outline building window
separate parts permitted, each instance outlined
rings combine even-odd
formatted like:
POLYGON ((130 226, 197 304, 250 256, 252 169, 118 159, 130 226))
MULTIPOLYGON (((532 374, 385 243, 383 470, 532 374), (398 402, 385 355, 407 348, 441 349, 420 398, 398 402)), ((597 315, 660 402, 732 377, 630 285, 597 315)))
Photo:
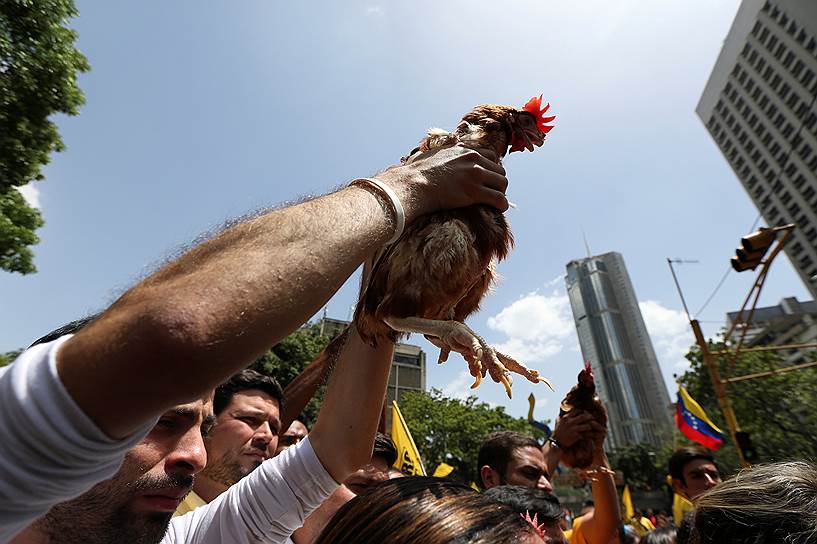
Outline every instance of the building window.
POLYGON ((791 252, 793 257, 797 257, 802 252, 804 248, 801 243, 798 242, 794 244, 794 245, 791 252))
POLYGON ((801 80, 802 85, 807 88, 814 78, 815 74, 814 73, 811 69, 807 69, 803 76, 801 80))
POLYGON ((803 268, 809 268, 813 263, 813 261, 811 257, 807 255, 803 257, 800 261, 800 263, 803 268))
POLYGON ((781 197, 780 200, 783 205, 789 204, 787 203, 790 202, 792 198, 791 194, 789 192, 785 192, 781 197))
POLYGON ((817 228, 812 228, 806 233, 806 237, 809 242, 814 242, 817 237, 817 228))
MULTIPOLYGON (((795 56, 793 52, 789 51, 784 59, 782 63, 785 68, 787 68, 791 65, 795 58, 795 56)), ((781 49, 783 48, 783 44, 781 44, 781 49)))
POLYGON ((802 194, 804 198, 807 202, 810 201, 815 194, 815 188, 810 186, 805 189, 802 194))

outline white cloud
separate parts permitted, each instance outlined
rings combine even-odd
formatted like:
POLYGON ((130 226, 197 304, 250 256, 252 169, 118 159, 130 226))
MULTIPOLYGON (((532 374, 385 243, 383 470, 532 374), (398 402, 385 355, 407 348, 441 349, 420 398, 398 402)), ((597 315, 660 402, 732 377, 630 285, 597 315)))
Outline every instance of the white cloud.
POLYGON ((450 382, 443 387, 443 394, 448 397, 454 398, 465 399, 469 396, 475 394, 474 390, 470 389, 471 384, 473 384, 474 379, 467 370, 463 370, 450 382))
POLYGON ((40 208, 39 193, 39 189, 32 183, 16 188, 22 195, 26 201, 31 207, 39 209, 40 208))
POLYGON ((549 296, 532 292, 509 305, 487 321, 488 326, 493 330, 505 333, 507 339, 495 345, 498 350, 527 363, 541 362, 560 352, 568 346, 566 340, 574 334, 574 325, 567 295, 555 291, 549 296))
POLYGON ((694 342, 694 338, 685 315, 682 311, 665 308, 658 301, 648 300, 638 303, 649 333, 657 352, 659 360, 663 362, 666 368, 676 372, 686 370, 689 366, 689 362, 683 357, 694 342))
POLYGON ((371 6, 366 9, 366 14, 372 16, 379 16, 383 15, 384 11, 382 7, 383 6, 371 6))

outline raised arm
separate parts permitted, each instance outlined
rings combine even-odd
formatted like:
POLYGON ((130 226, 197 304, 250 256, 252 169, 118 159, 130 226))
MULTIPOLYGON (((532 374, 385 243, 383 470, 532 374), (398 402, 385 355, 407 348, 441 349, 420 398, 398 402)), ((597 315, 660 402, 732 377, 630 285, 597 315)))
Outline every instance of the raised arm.
MULTIPOLYGON (((191 400, 245 366, 314 314, 373 251, 393 235, 393 209, 375 192, 355 186, 290 207, 273 211, 231 228, 195 248, 128 291, 99 318, 63 345, 57 360, 59 377, 72 397, 106 434, 114 438, 126 436, 168 407, 191 400)), ((406 166, 394 167, 375 177, 395 190, 404 207, 407 223, 425 213, 483 202, 507 210, 505 173, 489 152, 480 153, 457 146, 432 153, 406 166)))

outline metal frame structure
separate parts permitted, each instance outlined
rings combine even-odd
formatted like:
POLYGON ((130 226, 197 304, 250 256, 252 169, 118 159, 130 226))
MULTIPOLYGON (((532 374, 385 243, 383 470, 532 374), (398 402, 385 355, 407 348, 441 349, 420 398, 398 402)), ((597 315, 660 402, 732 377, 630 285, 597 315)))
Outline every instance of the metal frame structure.
MULTIPOLYGON (((782 237, 778 239, 770 254, 760 264, 761 268, 753 285, 746 297, 736 319, 724 337, 724 349, 711 352, 697 320, 690 317, 687 310, 687 316, 704 361, 708 368, 715 393, 726 421, 742 467, 746 467, 750 464, 745 458, 737 438, 737 433, 741 431, 726 389, 727 385, 753 379, 762 378, 817 366, 817 360, 802 364, 730 378, 722 378, 716 364, 715 357, 727 357, 728 369, 732 370, 739 354, 744 353, 779 351, 812 347, 817 349, 817 343, 743 348, 746 334, 752 322, 760 294, 766 281, 771 264, 790 239, 795 225, 789 224, 771 229, 776 233, 783 233, 782 237), (729 341, 739 326, 743 327, 735 348, 729 348, 729 341), (751 300, 751 304, 746 320, 742 317, 751 300)), ((671 271, 686 312, 686 304, 672 265, 675 261, 667 259, 671 271)))

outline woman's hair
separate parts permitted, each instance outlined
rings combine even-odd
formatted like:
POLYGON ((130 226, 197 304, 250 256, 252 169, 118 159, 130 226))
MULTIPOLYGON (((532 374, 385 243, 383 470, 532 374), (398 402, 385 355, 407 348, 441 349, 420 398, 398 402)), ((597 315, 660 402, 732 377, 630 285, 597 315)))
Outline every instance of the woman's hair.
POLYGON ((698 497, 695 506, 690 542, 697 544, 729 544, 733 543, 750 544, 772 543, 789 544, 817 544, 817 467, 813 463, 802 461, 792 461, 755 466, 741 471, 735 477, 720 484, 698 497))
POLYGON ((462 484, 448 480, 426 477, 407 477, 384 481, 370 487, 366 493, 345 504, 334 516, 317 540, 315 544, 367 544, 371 543, 384 544, 422 543, 427 544, 517 542, 522 537, 535 535, 535 529, 510 507, 493 501, 462 484))

